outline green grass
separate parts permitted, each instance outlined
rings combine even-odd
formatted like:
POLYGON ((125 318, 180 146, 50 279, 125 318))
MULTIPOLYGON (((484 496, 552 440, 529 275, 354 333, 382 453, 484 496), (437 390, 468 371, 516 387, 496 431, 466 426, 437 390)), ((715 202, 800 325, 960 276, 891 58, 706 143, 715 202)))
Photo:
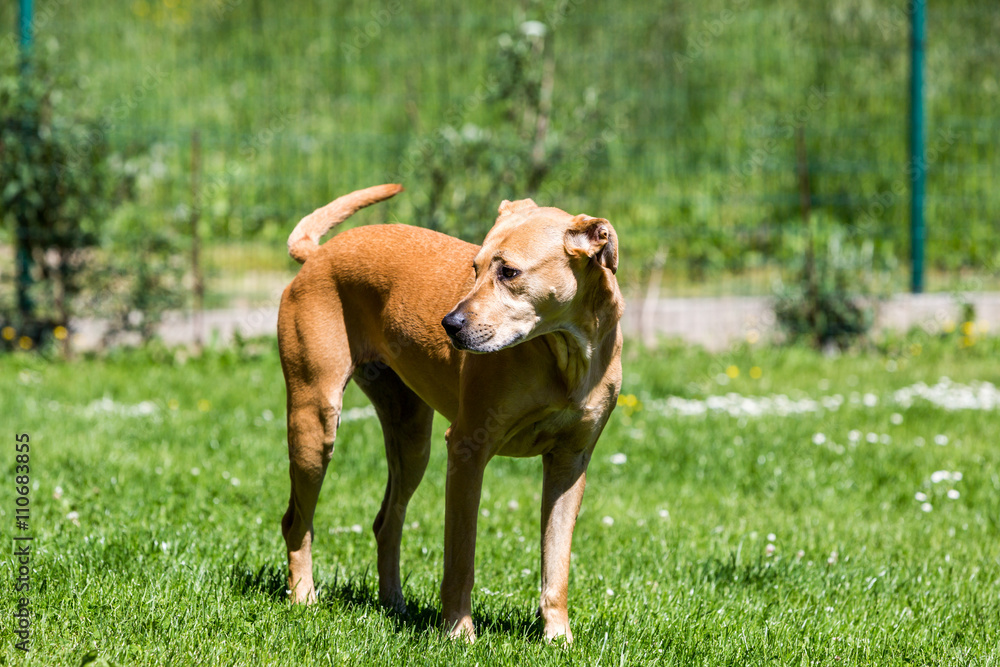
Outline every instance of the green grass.
MULTIPOLYGON (((439 443, 408 515, 402 550, 409 619, 394 618, 376 606, 375 547, 370 527, 381 498, 385 473, 379 429, 374 418, 343 423, 317 517, 316 570, 321 602, 312 608, 291 608, 283 601, 285 556, 279 525, 288 494, 282 380, 273 344, 188 358, 185 353, 154 349, 65 363, 22 354, 0 357, 0 410, 8 416, 0 513, 5 538, 13 533, 13 437, 18 431, 31 434, 33 568, 31 653, 25 661, 5 630, 0 664, 216 664, 333 664, 1000 665, 1000 451, 996 446, 997 411, 945 410, 919 400, 908 408, 893 402, 893 392, 918 382, 1000 382, 998 339, 979 340, 969 348, 953 337, 890 340, 869 351, 828 359, 808 350, 741 347, 715 357, 694 348, 667 345, 653 353, 627 347, 624 399, 597 448, 575 537, 570 606, 576 642, 571 648, 545 646, 533 616, 538 594, 540 461, 497 459, 489 466, 481 508, 474 607, 480 640, 471 647, 444 639, 438 627, 445 456, 439 443), (695 400, 730 392, 749 397, 785 394, 793 399, 843 395, 840 409, 785 417, 677 416, 662 408, 669 396, 695 400), (931 482, 937 470, 963 472, 961 481, 931 482)), ((14 608, 11 560, 2 560, 0 613, 8 620, 14 608)), ((367 404, 353 385, 345 400, 348 408, 367 404)), ((444 422, 437 423, 436 442, 443 442, 444 422)))

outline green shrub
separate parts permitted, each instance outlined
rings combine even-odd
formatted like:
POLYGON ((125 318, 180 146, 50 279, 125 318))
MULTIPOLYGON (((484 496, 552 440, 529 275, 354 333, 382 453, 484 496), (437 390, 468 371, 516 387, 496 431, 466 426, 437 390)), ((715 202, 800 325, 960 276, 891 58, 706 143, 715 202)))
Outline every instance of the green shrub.
POLYGON ((108 319, 110 337, 131 331, 148 340, 165 309, 180 306, 183 270, 179 251, 183 244, 169 225, 153 221, 133 204, 141 184, 137 174, 150 170, 149 158, 141 155, 127 159, 110 152, 108 141, 122 110, 108 106, 102 116, 92 117, 71 107, 69 100, 78 84, 71 76, 50 66, 44 54, 34 59, 26 75, 22 75, 12 49, 6 43, 0 49, 0 216, 17 242, 19 285, 17 305, 0 304, 0 327, 4 328, 3 345, 8 349, 30 349, 47 346, 55 338, 62 341, 66 353, 70 352, 71 319, 80 316, 108 319))
POLYGON ((778 323, 790 342, 806 342, 818 348, 836 347, 843 349, 865 336, 874 324, 875 306, 881 292, 880 279, 890 268, 891 258, 877 255, 871 240, 858 241, 834 221, 824 220, 809 226, 809 230, 799 243, 801 262, 792 272, 792 280, 777 285, 775 311, 778 323))

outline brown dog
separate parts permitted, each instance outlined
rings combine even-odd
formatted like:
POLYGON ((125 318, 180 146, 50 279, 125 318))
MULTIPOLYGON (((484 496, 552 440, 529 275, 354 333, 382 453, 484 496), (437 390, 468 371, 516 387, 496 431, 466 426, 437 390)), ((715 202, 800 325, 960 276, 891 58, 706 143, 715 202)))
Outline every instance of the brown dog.
POLYGON ((618 260, 616 233, 607 220, 541 207, 530 200, 503 201, 495 224, 481 248, 430 230, 402 225, 374 225, 347 230, 320 247, 318 238, 359 209, 398 193, 400 185, 382 185, 351 193, 304 218, 288 238, 289 254, 304 266, 283 294, 278 322, 280 353, 286 384, 291 497, 281 525, 288 550, 290 599, 304 604, 315 600, 311 555, 314 510, 334 444, 345 386, 352 377, 373 402, 382 426, 389 472, 384 499, 373 526, 377 543, 380 602, 404 613, 406 609, 399 573, 399 548, 407 503, 420 482, 428 462, 433 411, 441 412, 452 424, 447 432, 448 470, 446 485, 444 571, 441 592, 444 622, 453 636, 475 637, 471 614, 475 541, 484 468, 492 456, 543 456, 543 470, 540 614, 546 638, 572 638, 568 622, 567 595, 571 540, 585 485, 585 472, 597 439, 614 409, 621 382, 621 317, 625 306, 614 275, 618 260))

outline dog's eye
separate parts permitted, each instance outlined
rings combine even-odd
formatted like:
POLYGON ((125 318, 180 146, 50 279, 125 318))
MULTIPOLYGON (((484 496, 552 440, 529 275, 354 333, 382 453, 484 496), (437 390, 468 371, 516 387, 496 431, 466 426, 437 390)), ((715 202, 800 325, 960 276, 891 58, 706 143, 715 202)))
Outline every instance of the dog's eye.
POLYGON ((507 266, 501 265, 498 270, 498 274, 501 279, 508 280, 515 278, 520 275, 521 271, 507 266))

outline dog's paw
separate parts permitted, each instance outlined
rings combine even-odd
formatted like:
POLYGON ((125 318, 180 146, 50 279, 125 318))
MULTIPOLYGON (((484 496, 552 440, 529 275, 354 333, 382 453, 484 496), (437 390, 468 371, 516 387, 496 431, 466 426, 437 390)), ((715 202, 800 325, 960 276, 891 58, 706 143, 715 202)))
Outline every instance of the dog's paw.
POLYGON ((315 588, 311 587, 306 588, 299 586, 292 589, 286 589, 287 597, 288 601, 294 605, 311 605, 317 602, 317 597, 315 588))
POLYGON ((571 631, 568 623, 546 623, 544 630, 544 636, 547 644, 571 644, 573 641, 573 636, 571 631))
POLYGON ((407 617, 409 614, 406 602, 401 592, 400 593, 384 597, 380 595, 380 605, 392 614, 402 617, 407 617))
POLYGON ((449 626, 448 635, 449 639, 462 639, 471 644, 475 642, 476 636, 472 620, 470 616, 464 616, 456 622, 450 624, 446 622, 446 630, 449 626))

